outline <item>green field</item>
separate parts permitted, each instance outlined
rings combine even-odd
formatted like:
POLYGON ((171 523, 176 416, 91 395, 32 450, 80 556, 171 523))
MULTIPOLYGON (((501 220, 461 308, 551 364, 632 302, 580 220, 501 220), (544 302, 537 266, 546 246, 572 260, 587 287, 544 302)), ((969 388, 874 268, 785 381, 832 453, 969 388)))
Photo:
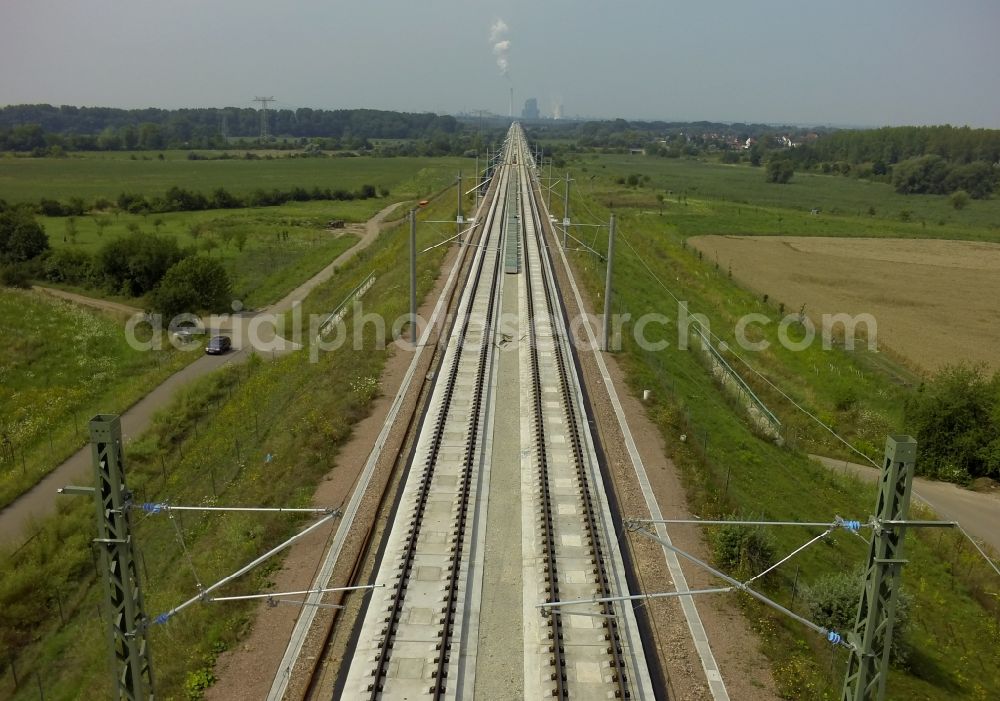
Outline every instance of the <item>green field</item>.
MULTIPOLYGON (((950 232, 961 238, 995 240, 998 234, 990 226, 959 220, 974 212, 946 212, 934 198, 905 198, 910 209, 950 215, 953 223, 940 227, 856 214, 859 207, 891 212, 900 202, 888 188, 835 177, 800 178, 799 188, 765 184, 760 170, 653 158, 608 156, 570 164, 577 185, 570 205, 576 222, 606 222, 613 203, 620 227, 615 262, 615 310, 637 316, 654 311, 678 319, 673 294, 710 319, 712 331, 735 347, 733 329, 738 318, 753 311, 777 321, 784 312, 737 286, 716 262, 703 259, 685 243, 687 237, 705 233, 768 233, 937 236, 950 232), (650 187, 634 189, 615 184, 615 178, 642 171, 650 176, 650 187), (661 217, 655 192, 673 189, 661 217), (840 213, 809 215, 808 208, 817 206, 840 213)), ((634 391, 653 390, 648 410, 686 478, 690 510, 704 518, 744 515, 756 519, 825 520, 837 515, 865 520, 875 507, 874 487, 850 482, 811 463, 806 452, 858 458, 731 355, 729 360, 782 421, 787 445, 780 448, 753 427, 742 404, 714 381, 695 345, 688 352, 677 349, 677 326, 672 324, 666 332, 646 334, 652 340, 667 339, 671 345, 664 351, 643 350, 627 334, 619 357, 634 391)), ((909 667, 891 672, 889 699, 988 699, 1000 695, 1000 672, 994 655, 1000 640, 996 577, 957 534, 911 533, 904 583, 912 598, 909 667)), ((817 344, 802 352, 791 352, 777 343, 774 322, 760 334, 772 343, 767 352, 740 354, 784 392, 879 462, 885 435, 904 430, 901 401, 917 378, 882 355, 821 349, 817 344)), ((781 695, 789 699, 838 699, 845 657, 806 629, 748 600, 741 601, 771 660, 781 695)), ((838 535, 798 556, 765 585, 768 593, 802 614, 802 604, 792 605, 792 588, 814 585, 824 573, 849 572, 865 557, 865 546, 850 535, 838 535)), ((574 251, 570 258, 598 308, 602 306, 605 266, 592 252, 574 251)), ((776 553, 781 557, 817 534, 806 529, 775 529, 776 553)), ((607 249, 607 230, 581 229, 580 239, 600 252, 607 249)), ((994 212, 996 202, 974 202, 970 207, 994 212)), ((553 197, 554 215, 562 219, 561 198, 553 197)))
MULTIPOLYGON (((307 506, 318 482, 336 469, 338 449, 378 393, 382 367, 392 350, 376 348, 369 323, 364 348, 321 352, 317 363, 310 363, 307 351, 271 360, 257 356, 244 366, 215 373, 186 389, 159 415, 151 429, 126 447, 129 484, 141 502, 169 499, 176 504, 307 506)), ((23 684, 15 691, 11 666, 21 680, 40 676, 45 699, 109 698, 106 652, 96 611, 99 599, 89 545, 93 524, 93 505, 85 499, 65 499, 58 515, 39 524, 38 535, 16 553, 0 552, 7 571, 0 581, 0 680, 0 698, 38 699, 38 684, 23 684)), ((176 523, 183 534, 183 546, 167 517, 136 517, 135 539, 142 555, 146 606, 153 617, 197 593, 196 577, 207 586, 272 547, 305 524, 285 515, 185 515, 176 523), (184 555, 185 546, 191 554, 192 569, 184 555)), ((237 645, 252 624, 253 606, 203 603, 185 610, 168 624, 151 628, 150 641, 159 698, 198 699, 212 682, 216 654, 237 645)), ((379 278, 364 298, 365 311, 391 320, 408 311, 407 265, 405 228, 391 229, 306 299, 306 313, 332 309, 373 269, 379 278)), ((440 246, 419 259, 419 295, 429 293, 448 248, 440 246)), ((269 574, 281 565, 279 558, 227 587, 230 592, 253 593, 269 588, 269 574)), ((426 219, 454 218, 454 190, 421 212, 426 219)), ((442 239, 439 231, 429 223, 418 228, 418 244, 424 248, 442 239)))
MULTIPOLYGON (((955 210, 946 196, 897 194, 891 185, 833 175, 796 173, 788 185, 776 185, 765 181, 764 169, 699 160, 622 155, 594 155, 573 160, 568 164, 575 182, 571 185, 589 200, 607 207, 639 209, 659 213, 658 193, 664 196, 663 212, 685 237, 706 234, 784 234, 830 236, 892 236, 1000 241, 1000 199, 971 201, 965 209, 955 210), (637 188, 624 188, 615 181, 633 174, 650 178, 637 188), (909 222, 900 221, 902 212, 909 212, 909 222)), ((561 203, 562 183, 556 186, 553 202, 561 203)), ((553 172, 553 180, 563 175, 553 172)))
POLYGON ((175 186, 207 194, 222 186, 233 194, 242 195, 257 189, 321 186, 354 190, 365 184, 388 188, 394 199, 410 199, 439 188, 461 169, 470 174, 474 168, 474 160, 455 158, 373 158, 369 157, 241 159, 223 160, 187 160, 185 152, 166 152, 163 162, 147 153, 132 160, 124 153, 89 153, 66 158, 28 158, 0 157, 0 198, 9 202, 36 201, 42 198, 64 200, 79 196, 89 203, 100 196, 113 200, 122 192, 158 195, 175 186))
POLYGON ((100 411, 120 412, 198 355, 169 349, 151 352, 135 350, 127 344, 120 320, 40 293, 0 288, 0 324, 5 342, 0 347, 0 436, 5 448, 0 458, 0 507, 6 506, 86 442, 86 420, 100 411))
MULTIPOLYGON (((390 195, 362 200, 294 202, 276 207, 137 215, 119 212, 70 217, 39 217, 53 247, 71 247, 94 254, 105 242, 127 235, 130 228, 175 237, 182 247, 196 248, 223 261, 232 279, 234 296, 250 309, 272 303, 319 270, 352 244, 355 235, 325 228, 333 218, 361 224, 388 205, 400 201, 405 205, 426 197, 452 183, 459 169, 472 173, 474 161, 456 158, 392 158, 284 159, 247 161, 133 160, 101 154, 82 158, 58 159, 24 159, 0 158, 0 198, 13 202, 48 197, 65 201, 70 196, 114 198, 122 190, 149 195, 160 194, 173 185, 206 192, 221 185, 237 195, 260 187, 277 188, 317 184, 354 191, 365 183, 387 188, 390 195), (134 179, 126 175, 130 168, 139 175, 134 179)), ((91 288, 77 290, 97 297, 116 298, 113 291, 91 288)), ((147 301, 129 300, 134 306, 147 307, 147 301)))
MULTIPOLYGON (((129 225, 138 226, 140 230, 175 237, 181 247, 195 248, 222 261, 230 275, 234 298, 241 300, 246 308, 257 308, 276 301, 328 264, 357 240, 356 234, 324 228, 330 219, 341 218, 350 221, 363 221, 385 204, 383 199, 339 203, 325 202, 291 203, 277 207, 168 213, 147 216, 126 214, 107 216, 109 223, 101 230, 94 216, 75 218, 77 233, 75 239, 65 237, 66 218, 39 217, 54 248, 67 247, 94 253, 106 242, 127 235, 129 225), (241 249, 237 232, 246 237, 241 249)), ((90 288, 79 291, 98 297, 115 297, 106 290, 90 288)), ((147 307, 147 303, 141 300, 130 300, 135 306, 147 307)))

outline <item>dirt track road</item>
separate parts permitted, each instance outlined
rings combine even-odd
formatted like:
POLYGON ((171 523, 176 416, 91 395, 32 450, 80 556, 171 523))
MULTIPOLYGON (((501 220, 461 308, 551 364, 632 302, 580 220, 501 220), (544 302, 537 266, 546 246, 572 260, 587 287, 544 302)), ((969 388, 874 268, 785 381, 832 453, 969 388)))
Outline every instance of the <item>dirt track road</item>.
MULTIPOLYGON (((87 444, 51 472, 30 490, 0 512, 0 543, 19 544, 29 536, 26 531, 32 522, 55 512, 58 488, 78 482, 89 482, 88 471, 92 468, 91 448, 87 444)), ((153 414, 169 402, 177 390, 191 382, 225 365, 244 362, 249 356, 249 346, 234 338, 234 350, 226 355, 216 356, 203 355, 183 369, 168 378, 121 415, 123 438, 126 443, 143 432, 150 425, 153 414)), ((395 203, 383 209, 365 224, 365 232, 359 241, 316 274, 276 303, 258 312, 281 314, 291 309, 294 302, 302 300, 317 286, 328 280, 336 269, 372 243, 386 224, 386 219, 400 204, 395 203)), ((97 300, 73 293, 44 288, 44 292, 85 305, 129 316, 140 310, 117 303, 97 300)))
POLYGON ((141 309, 124 304, 102 299, 94 298, 75 293, 54 288, 34 285, 32 289, 48 295, 72 302, 80 305, 90 307, 124 317, 130 317, 137 313, 142 313, 141 309))
MULTIPOLYGON (((914 482, 913 491, 916 496, 930 506, 942 519, 956 521, 972 536, 986 543, 1000 553, 1000 494, 986 494, 967 490, 950 483, 938 482, 917 477, 914 482)), ((878 470, 870 466, 814 455, 809 456, 832 470, 853 475, 865 480, 873 482, 877 481, 879 474, 878 470)))

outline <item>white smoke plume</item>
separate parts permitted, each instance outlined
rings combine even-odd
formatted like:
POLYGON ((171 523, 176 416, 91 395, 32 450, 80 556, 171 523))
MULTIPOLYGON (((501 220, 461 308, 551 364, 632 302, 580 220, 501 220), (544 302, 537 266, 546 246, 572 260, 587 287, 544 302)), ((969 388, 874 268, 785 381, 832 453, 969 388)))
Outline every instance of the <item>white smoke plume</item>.
POLYGON ((511 42, 504 37, 509 31, 509 27, 503 20, 498 18, 491 26, 490 31, 490 41, 493 45, 492 51, 496 57, 496 63, 503 76, 509 77, 509 53, 511 42))
POLYGON ((509 29, 506 23, 502 19, 498 19, 491 25, 490 34, 490 41, 495 44, 509 29))

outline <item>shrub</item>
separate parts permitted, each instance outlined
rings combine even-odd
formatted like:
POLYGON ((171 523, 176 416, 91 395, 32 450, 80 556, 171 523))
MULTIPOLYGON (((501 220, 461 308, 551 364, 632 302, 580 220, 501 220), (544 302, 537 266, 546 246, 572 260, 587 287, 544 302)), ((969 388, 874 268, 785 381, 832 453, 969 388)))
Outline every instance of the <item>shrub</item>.
POLYGON ((92 256, 84 251, 67 248, 62 248, 53 251, 45 258, 42 267, 42 274, 45 279, 51 282, 64 283, 78 285, 86 284, 92 281, 94 272, 94 260, 92 256))
POLYGON ((775 158, 768 161, 766 168, 766 178, 768 182, 782 184, 788 183, 791 179, 794 173, 794 165, 790 159, 784 158, 775 158))
POLYGON ((893 169, 892 181, 897 192, 901 194, 939 194, 943 192, 945 180, 948 176, 950 168, 946 160, 937 154, 928 154, 899 162, 893 169))
POLYGON ((0 284, 7 287, 13 287, 26 289, 31 287, 31 282, 30 275, 26 267, 20 264, 12 264, 6 266, 0 267, 0 284))
POLYGON ((107 243, 99 249, 94 262, 95 273, 110 290, 132 296, 140 296, 152 290, 160 281, 168 270, 185 256, 172 236, 160 236, 138 232, 134 232, 127 236, 107 243))
POLYGON ((950 195, 949 200, 954 209, 959 210, 963 209, 964 207, 968 205, 970 198, 969 194, 963 190, 957 190, 950 195))
POLYGON ((167 271, 158 287, 152 295, 153 306, 167 317, 172 317, 185 312, 208 311, 224 311, 231 301, 231 285, 228 274, 220 262, 215 259, 196 255, 184 259, 174 265, 167 271))
POLYGON ((760 528, 735 525, 725 525, 716 530, 713 539, 713 552, 717 563, 724 568, 736 573, 740 576, 752 576, 768 568, 774 562, 774 541, 768 533, 760 528))
MULTIPOLYGON (((853 628, 856 621, 864 573, 856 570, 849 572, 841 572, 823 576, 812 585, 803 588, 803 598, 810 620, 822 626, 843 634, 853 628)), ((905 666, 909 653, 905 640, 910 623, 909 611, 911 607, 912 597, 902 588, 898 591, 893 640, 890 655, 892 662, 898 666, 905 666)))
POLYGON ((1000 478, 1000 373, 994 374, 992 380, 988 379, 983 368, 964 365, 947 366, 929 383, 920 387, 906 402, 905 409, 907 428, 918 439, 922 458, 918 463, 918 471, 953 481, 965 482, 972 478, 987 476, 1000 478))
POLYGON ((43 228, 39 225, 30 211, 22 207, 18 207, 3 211, 0 215, 0 264, 6 263, 11 264, 22 263, 38 256, 49 248, 49 240, 43 228))

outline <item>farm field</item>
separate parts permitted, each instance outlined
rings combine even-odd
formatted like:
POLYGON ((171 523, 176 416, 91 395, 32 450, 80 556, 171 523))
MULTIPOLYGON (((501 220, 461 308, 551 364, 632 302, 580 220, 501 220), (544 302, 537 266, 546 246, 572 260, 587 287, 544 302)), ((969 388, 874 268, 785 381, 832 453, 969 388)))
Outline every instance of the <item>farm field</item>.
MULTIPOLYGON (((387 204, 386 200, 377 198, 363 201, 289 203, 282 206, 194 212, 175 212, 144 216, 127 214, 75 217, 76 235, 71 239, 65 234, 68 217, 39 217, 53 248, 70 248, 94 254, 106 242, 129 235, 130 229, 174 237, 182 248, 196 248, 205 255, 219 259, 230 274, 234 299, 240 299, 246 308, 258 308, 277 300, 356 242, 356 232, 349 229, 326 229, 329 219, 362 222, 387 204), (97 220, 106 217, 100 226, 97 220)), ((114 297, 105 290, 89 288, 81 291, 93 296, 114 297)), ((147 305, 141 300, 127 300, 140 307, 147 305)))
MULTIPOLYGON (((763 168, 691 159, 673 159, 635 155, 592 155, 572 158, 567 167, 575 181, 572 187, 588 200, 609 209, 637 209, 653 215, 661 213, 686 236, 717 234, 749 234, 854 237, 932 238, 1000 241, 1000 198, 972 201, 963 210, 956 210, 943 195, 900 195, 888 184, 831 175, 796 172, 789 184, 777 185, 766 182, 763 168), (637 187, 626 187, 616 181, 636 174, 643 182, 637 187), (662 206, 657 194, 665 196, 662 206)), ((555 186, 553 202, 561 205, 562 183, 555 186)), ((553 169, 552 179, 561 178, 563 173, 553 169)))
MULTIPOLYGON (((873 488, 825 471, 807 458, 806 453, 850 457, 853 449, 880 461, 886 435, 908 431, 902 403, 922 378, 884 353, 869 353, 862 344, 853 352, 823 348, 818 340, 800 352, 782 347, 777 338, 778 321, 800 307, 783 309, 773 289, 768 300, 736 277, 742 263, 734 259, 732 277, 725 259, 717 260, 692 245, 701 233, 756 234, 754 242, 783 231, 827 236, 842 232, 864 237, 929 238, 933 226, 846 212, 853 191, 865 184, 830 178, 827 195, 842 214, 811 215, 791 189, 765 184, 760 170, 708 166, 692 161, 610 156, 570 162, 572 220, 584 224, 606 223, 613 210, 617 218, 613 311, 632 315, 623 327, 621 350, 615 354, 633 393, 652 391, 645 410, 661 431, 668 454, 683 473, 690 510, 702 518, 811 519, 818 513, 870 513, 876 500, 873 488), (727 359, 781 421, 784 446, 762 435, 741 404, 719 385, 695 343, 687 351, 678 346, 679 299, 688 305, 687 313, 703 313, 713 332, 739 353, 726 352, 727 359), (770 341, 768 350, 749 354, 734 344, 736 322, 751 312, 768 319, 750 339, 770 341), (644 329, 646 341, 667 342, 661 349, 634 341, 632 323, 649 313, 668 317, 661 330, 644 329), (708 171, 701 193, 668 194, 662 207, 655 193, 666 193, 669 183, 694 182, 708 171), (621 173, 636 172, 636 163, 649 169, 650 183, 636 188, 615 182, 621 173), (743 204, 722 197, 747 197, 758 186, 772 204, 743 204), (847 447, 795 406, 801 406, 845 439, 847 447), (629 162, 617 172, 607 172, 621 157, 629 162)), ((909 540, 903 584, 912 596, 911 627, 904 637, 911 654, 909 665, 891 670, 888 699, 993 698, 1000 690, 1000 677, 992 654, 1000 629, 996 622, 995 575, 959 534, 914 533, 909 540)), ((842 682, 844 657, 797 625, 746 600, 741 604, 772 658, 772 671, 782 699, 834 699, 842 682)), ((809 618, 801 593, 821 588, 829 575, 854 571, 864 554, 855 540, 838 538, 826 547, 798 554, 793 570, 779 571, 764 585, 769 596, 809 618)), ((607 227, 579 229, 567 255, 598 311, 603 305, 607 227)), ((815 534, 779 529, 768 532, 777 553, 788 553, 815 534)), ((990 226, 952 223, 955 238, 997 240, 990 226)), ((854 239, 818 239, 816 246, 849 247, 854 239)), ((557 220, 562 220, 562 197, 555 196, 552 210, 557 220)), ((724 541, 709 533, 705 538, 718 554, 724 541)), ((881 262, 879 276, 898 262, 881 262)), ((913 207, 935 206, 915 197, 913 207)), ((789 334, 798 341, 802 332, 794 327, 789 334)), ((991 299, 980 289, 974 298, 991 299)), ((892 199, 887 185, 880 196, 892 199)), ((884 208, 885 198, 870 205, 884 208)), ((970 204, 994 207, 991 201, 970 204)))
MULTIPOLYGON (((167 160, 131 160, 119 154, 89 154, 84 158, 48 159, 0 158, 0 198, 9 202, 36 201, 44 197, 66 201, 70 196, 81 196, 89 204, 97 197, 115 198, 124 190, 150 196, 161 194, 174 185, 209 194, 220 185, 236 195, 260 189, 322 186, 354 191, 369 183, 384 195, 363 200, 291 202, 275 207, 141 214, 95 213, 77 217, 38 217, 54 248, 66 247, 93 254, 107 242, 136 230, 174 237, 181 247, 193 248, 222 261, 232 279, 234 296, 250 309, 275 301, 349 247, 357 231, 326 228, 331 219, 360 224, 391 203, 421 199, 452 183, 459 169, 471 175, 475 161, 458 158, 312 158, 205 161, 169 157, 177 152, 168 152, 167 160)), ((114 291, 90 288, 76 290, 94 296, 115 298, 114 291)), ((126 299, 135 306, 148 307, 144 299, 126 299)))
POLYGON ((791 312, 803 306, 818 327, 820 314, 872 314, 877 322, 879 344, 893 349, 924 370, 937 371, 942 365, 965 361, 1000 369, 1000 312, 995 301, 1000 299, 1000 244, 957 241, 898 239, 848 239, 786 236, 774 237, 700 236, 689 240, 691 245, 732 273, 733 278, 760 294, 767 294, 776 302, 783 302, 791 312))
POLYGON ((129 347, 119 320, 37 292, 0 288, 0 332, 5 340, 0 347, 0 505, 5 506, 87 441, 86 422, 95 413, 122 411, 165 378, 198 356, 200 352, 180 352, 167 345, 167 351, 140 351, 129 347))
POLYGON ((387 188, 396 199, 410 199, 440 187, 461 169, 470 174, 474 169, 474 160, 458 158, 382 158, 360 157, 326 158, 276 158, 209 160, 188 160, 185 152, 166 152, 163 162, 149 152, 131 159, 128 154, 89 153, 63 158, 28 158, 0 157, 0 197, 11 203, 49 198, 63 200, 79 196, 89 203, 100 196, 113 200, 122 192, 158 195, 175 186, 208 194, 216 188, 223 187, 236 195, 244 195, 258 189, 322 186, 355 190, 365 184, 387 188))

